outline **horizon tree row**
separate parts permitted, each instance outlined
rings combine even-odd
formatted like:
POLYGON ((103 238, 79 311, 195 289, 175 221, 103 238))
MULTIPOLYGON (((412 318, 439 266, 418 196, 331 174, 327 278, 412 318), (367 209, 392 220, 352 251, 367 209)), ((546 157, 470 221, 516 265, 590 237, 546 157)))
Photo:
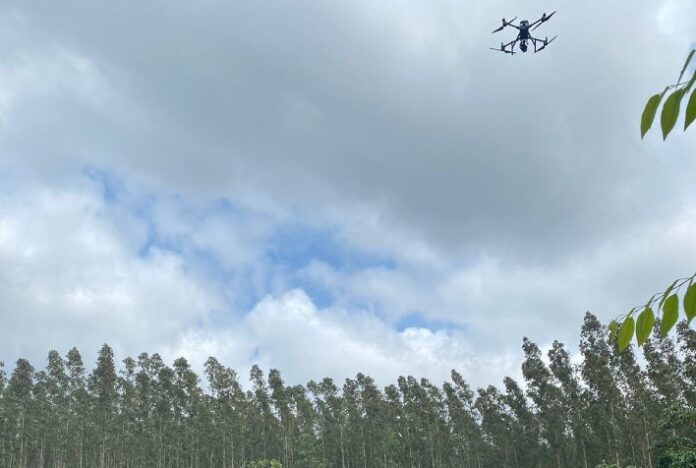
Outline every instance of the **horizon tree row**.
POLYGON ((55 468, 119 467, 128 468, 306 468, 592 468, 599 466, 662 468, 696 466, 696 332, 681 322, 674 337, 655 334, 642 346, 643 368, 632 346, 620 353, 594 315, 586 313, 578 343, 583 362, 574 365, 563 343, 555 341, 544 357, 539 346, 524 337, 523 344, 522 384, 507 376, 501 389, 491 385, 474 391, 456 370, 451 371, 451 380, 440 387, 423 378, 403 377, 381 389, 372 378, 361 373, 338 384, 329 378, 293 386, 286 385, 276 368, 266 374, 256 365, 250 370, 251 386, 247 391, 239 384, 239 374, 211 357, 205 363, 206 391, 185 358, 177 358, 170 368, 157 353, 125 358, 118 370, 110 346, 102 346, 92 372, 87 372, 80 352, 75 347, 64 356, 50 350, 45 369, 39 371, 27 360, 19 359, 8 377, 0 364, 0 466, 10 468, 50 467, 55 468))

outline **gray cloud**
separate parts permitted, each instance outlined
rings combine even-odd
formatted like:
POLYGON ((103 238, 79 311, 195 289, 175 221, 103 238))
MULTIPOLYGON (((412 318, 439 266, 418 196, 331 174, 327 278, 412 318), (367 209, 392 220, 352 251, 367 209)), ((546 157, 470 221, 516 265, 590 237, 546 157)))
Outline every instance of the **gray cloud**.
MULTIPOLYGON (((486 50, 501 39, 489 34, 501 16, 536 15, 549 8, 545 2, 528 2, 523 9, 515 2, 338 2, 207 2, 26 2, 0 6, 0 169, 4 180, 21 185, 28 198, 44 184, 58 194, 72 191, 87 166, 105 169, 157 193, 178 194, 187 200, 242 199, 276 218, 298 212, 318 225, 336 226, 345 243, 393 256, 399 268, 342 273, 314 262, 302 274, 333 289, 340 298, 356 298, 382 307, 391 321, 414 311, 469 326, 471 343, 516 346, 522 333, 547 341, 557 336, 573 340, 582 311, 591 307, 607 318, 690 268, 693 227, 684 222, 692 213, 694 190, 690 178, 695 169, 693 134, 679 134, 662 144, 656 132, 641 143, 636 126, 645 99, 675 77, 695 25, 689 0, 596 2, 560 2, 558 17, 538 31, 560 38, 542 55, 506 57, 486 50)), ((158 300, 139 288, 150 285, 156 295, 160 267, 170 275, 161 282, 199 299, 173 298, 173 309, 190 300, 202 321, 220 296, 198 277, 161 265, 143 266, 129 258, 144 234, 138 225, 113 230, 115 249, 110 255, 94 253, 72 267, 78 276, 110 264, 95 292, 119 270, 138 271, 143 283, 124 285, 137 308, 158 300)), ((252 264, 259 258, 258 231, 217 223, 201 225, 179 213, 157 212, 157 223, 180 227, 197 247, 205 247, 226 262, 252 264)), ((46 273, 23 282, 61 297, 99 278, 90 276, 63 284, 49 276, 65 258, 56 243, 53 270, 36 263, 31 271, 46 273)), ((39 216, 34 220, 12 213, 0 219, 23 219, 26 231, 49 230, 61 220, 44 215, 45 206, 35 200, 26 202, 39 216)), ((189 316, 152 342, 175 348, 185 330, 204 334, 189 316)), ((4 305, 42 318, 47 309, 33 298, 11 296, 4 305)), ((92 232, 104 229, 94 211, 84 214, 92 232)), ((80 251, 66 232, 54 240, 80 251)), ((143 338, 123 345, 129 350, 148 342, 143 338)), ((9 265, 30 265, 13 253, 9 265)), ((155 316, 143 318, 146 329, 157 322, 155 316)), ((108 321, 93 333, 108 334, 108 321)), ((44 240, 28 238, 27 245, 40 245, 44 240)), ((25 351, 14 346, 2 352, 25 351)))
MULTIPOLYGON (((11 7, 10 24, 22 46, 50 56, 63 49, 86 61, 86 70, 68 71, 94 81, 113 97, 109 102, 85 104, 84 96, 37 96, 33 88, 13 118, 11 145, 43 166, 56 159, 97 162, 128 174, 137 174, 180 189, 212 194, 253 188, 315 208, 345 204, 360 207, 378 200, 387 216, 443 249, 486 250, 550 261, 578 248, 589 247, 616 231, 645 222, 631 206, 640 206, 654 214, 669 214, 674 187, 656 191, 640 190, 646 178, 667 180, 668 168, 638 141, 634 125, 646 95, 670 78, 681 55, 658 30, 658 13, 653 1, 631 2, 631 16, 620 1, 607 5, 562 4, 557 19, 538 31, 560 34, 560 40, 542 56, 508 57, 488 53, 498 37, 488 34, 500 16, 520 9, 508 1, 467 7, 442 1, 428 6, 393 1, 377 6, 365 1, 335 4, 278 2, 272 7, 254 2, 151 3, 101 5, 29 3, 11 7), (28 149, 31 134, 39 131, 45 136, 28 149)), ((538 1, 518 14, 535 14, 545 6, 538 1)), ((66 78, 75 87, 75 75, 66 78)))

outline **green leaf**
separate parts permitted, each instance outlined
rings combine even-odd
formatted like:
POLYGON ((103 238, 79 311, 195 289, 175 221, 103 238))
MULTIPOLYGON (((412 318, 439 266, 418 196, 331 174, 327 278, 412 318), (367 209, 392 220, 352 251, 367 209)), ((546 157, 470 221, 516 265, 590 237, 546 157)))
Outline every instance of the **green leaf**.
POLYGON ((679 77, 678 83, 681 82, 681 79, 687 68, 692 58, 696 52, 696 49, 692 49, 687 58, 684 65, 679 77))
POLYGON ((687 104, 684 130, 686 130, 689 126, 696 118, 696 89, 691 95, 687 104))
POLYGON ((663 135, 663 140, 665 140, 674 127, 678 119, 681 101, 684 95, 684 89, 679 89, 671 94, 666 100, 662 110, 661 119, 661 124, 663 135))
POLYGON ((663 317, 660 326, 660 334, 664 337, 674 326, 678 320, 678 312, 679 302, 676 294, 673 294, 667 298, 662 307, 663 317))
POLYGON ((626 349, 633 335, 635 324, 633 317, 629 317, 624 320, 619 331, 618 342, 618 346, 620 352, 626 349))
POLYGON ((680 279, 677 279, 666 289, 662 296, 662 298, 659 304, 659 307, 662 307, 666 300, 667 299, 679 280, 680 279))
POLYGON ((687 319, 690 323, 693 318, 696 317, 696 284, 690 285, 685 294, 683 300, 683 305, 684 309, 687 319))
POLYGON ((692 77, 686 87, 686 93, 696 82, 696 71, 694 71, 694 73, 692 77))
POLYGON ((636 324, 636 338, 638 346, 642 346, 644 344, 651 332, 654 324, 654 313, 651 307, 646 307, 641 313, 638 317, 636 324))
POLYGON ((654 121, 655 116, 659 105, 664 94, 664 93, 653 95, 648 101, 644 109, 641 119, 641 138, 644 138, 645 135, 651 127, 654 121))

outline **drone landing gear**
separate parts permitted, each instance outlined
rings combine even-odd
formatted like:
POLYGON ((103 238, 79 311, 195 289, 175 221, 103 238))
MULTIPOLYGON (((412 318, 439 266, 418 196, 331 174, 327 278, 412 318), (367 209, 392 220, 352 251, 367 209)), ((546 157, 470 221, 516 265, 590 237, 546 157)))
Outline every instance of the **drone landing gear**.
POLYGON ((534 45, 534 51, 535 53, 540 51, 547 47, 547 45, 551 43, 557 36, 555 36, 550 40, 547 38, 543 39, 531 38, 534 45), (537 47, 537 42, 541 43, 541 47, 537 47))

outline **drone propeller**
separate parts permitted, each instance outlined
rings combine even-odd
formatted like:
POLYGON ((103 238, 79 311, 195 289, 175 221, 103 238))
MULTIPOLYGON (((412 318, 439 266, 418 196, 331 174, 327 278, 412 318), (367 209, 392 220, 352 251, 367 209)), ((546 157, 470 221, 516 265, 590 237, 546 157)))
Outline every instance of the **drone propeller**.
POLYGON ((494 33, 498 32, 502 30, 507 26, 509 25, 517 19, 517 17, 514 17, 512 20, 508 21, 505 20, 505 18, 502 18, 502 26, 491 32, 494 33))
POLYGON ((557 11, 553 11, 550 15, 547 16, 544 12, 542 16, 539 21, 538 19, 538 24, 532 28, 532 31, 539 27, 539 26, 550 19, 556 12, 557 11))

